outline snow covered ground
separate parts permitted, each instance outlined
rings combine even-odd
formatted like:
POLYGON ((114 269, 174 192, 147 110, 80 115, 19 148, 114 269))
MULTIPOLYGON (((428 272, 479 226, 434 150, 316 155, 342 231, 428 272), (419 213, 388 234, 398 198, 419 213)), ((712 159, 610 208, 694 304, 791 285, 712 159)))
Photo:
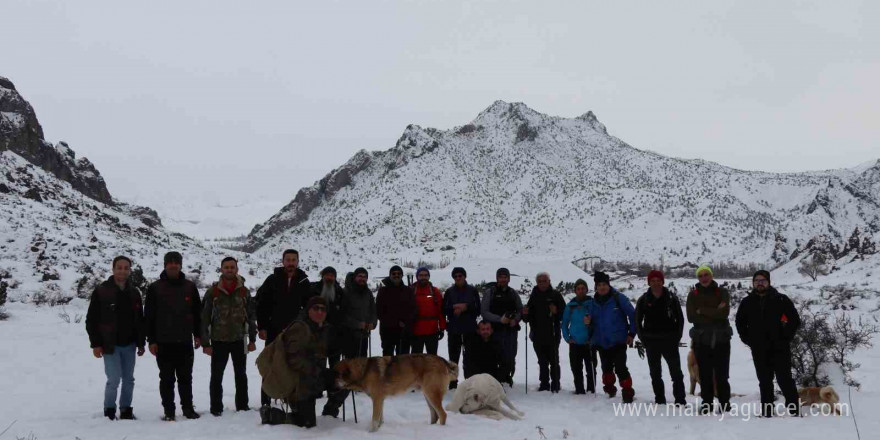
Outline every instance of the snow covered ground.
MULTIPOLYGON (((104 378, 102 361, 92 357, 83 323, 74 322, 77 315, 84 316, 88 304, 77 298, 65 308, 40 307, 16 302, 6 305, 12 317, 0 323, 0 415, 0 432, 12 423, 2 439, 28 438, 43 439, 229 439, 296 438, 345 439, 367 435, 367 423, 371 409, 370 400, 362 394, 356 396, 360 424, 353 423, 349 399, 348 420, 320 418, 316 429, 306 430, 291 426, 261 426, 257 412, 236 413, 232 410, 234 387, 230 366, 224 379, 225 414, 219 419, 208 414, 209 358, 197 352, 194 375, 195 404, 204 417, 194 421, 182 419, 170 424, 161 420, 157 365, 149 353, 137 360, 134 407, 139 420, 110 422, 102 417, 102 397, 104 378), (70 324, 58 316, 64 310, 71 318, 70 324)), ((602 395, 574 396, 566 344, 560 347, 563 392, 557 395, 538 393, 536 357, 530 346, 527 354, 522 332, 514 388, 510 393, 512 401, 527 414, 524 421, 495 421, 451 412, 447 426, 430 426, 424 398, 418 393, 396 397, 386 402, 386 424, 371 439, 540 439, 539 425, 547 439, 563 439, 565 430, 570 439, 600 438, 676 439, 747 439, 774 437, 802 439, 855 438, 853 417, 808 416, 801 419, 787 418, 762 419, 738 417, 650 416, 616 415, 614 403, 620 402, 602 395), (527 356, 529 393, 524 392, 527 356)), ((861 391, 852 390, 852 405, 863 439, 880 432, 880 419, 873 413, 880 405, 880 347, 858 353, 854 360, 863 364, 854 374, 863 384, 861 391)), ((733 343, 730 380, 733 392, 746 395, 732 400, 742 404, 758 402, 758 390, 750 355, 737 340, 733 343)), ((653 402, 647 365, 632 349, 628 353, 638 403, 653 402)), ((250 355, 248 369, 252 408, 259 404, 259 376, 250 355)), ((836 385, 843 402, 849 401, 846 386, 836 385)), ((373 334, 372 353, 379 353, 379 334, 373 334)), ((440 355, 447 355, 445 338, 440 344, 440 355)), ((667 398, 671 400, 671 385, 667 379, 667 398)), ((681 348, 682 363, 688 350, 681 348)), ((627 294, 636 295, 641 286, 627 294)), ((683 279, 675 285, 686 285, 683 279)))

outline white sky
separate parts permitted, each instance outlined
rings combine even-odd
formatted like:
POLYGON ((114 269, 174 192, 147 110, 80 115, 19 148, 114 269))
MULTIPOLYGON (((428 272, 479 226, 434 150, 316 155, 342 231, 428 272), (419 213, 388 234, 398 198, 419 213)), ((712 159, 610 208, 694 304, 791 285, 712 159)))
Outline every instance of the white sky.
POLYGON ((592 109, 612 134, 637 147, 679 157, 708 159, 739 168, 784 171, 849 167, 880 157, 880 2, 702 2, 534 2, 367 2, 246 2, 236 1, 112 2, 5 0, 0 11, 0 75, 9 77, 35 108, 49 141, 67 140, 78 155, 88 156, 104 175, 113 194, 124 199, 165 195, 242 200, 252 196, 285 201, 361 149, 390 149, 408 123, 443 129, 467 123, 495 100, 520 101, 546 114, 574 117, 592 109))

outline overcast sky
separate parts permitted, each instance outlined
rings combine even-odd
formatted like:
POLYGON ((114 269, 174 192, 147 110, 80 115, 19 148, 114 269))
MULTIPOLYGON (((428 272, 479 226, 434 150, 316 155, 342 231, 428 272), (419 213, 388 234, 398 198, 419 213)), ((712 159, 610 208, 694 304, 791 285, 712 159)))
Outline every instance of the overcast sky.
POLYGON ((96 164, 116 197, 164 194, 238 199, 253 197, 286 200, 361 149, 390 149, 408 123, 443 129, 465 124, 496 100, 521 101, 546 114, 573 117, 592 109, 613 134, 634 146, 677 157, 702 158, 743 169, 790 171, 850 167, 880 157, 880 2, 704 2, 519 2, 330 2, 196 2, 56 2, 4 0, 0 30, 0 70, 34 106, 50 142, 65 141, 96 164))

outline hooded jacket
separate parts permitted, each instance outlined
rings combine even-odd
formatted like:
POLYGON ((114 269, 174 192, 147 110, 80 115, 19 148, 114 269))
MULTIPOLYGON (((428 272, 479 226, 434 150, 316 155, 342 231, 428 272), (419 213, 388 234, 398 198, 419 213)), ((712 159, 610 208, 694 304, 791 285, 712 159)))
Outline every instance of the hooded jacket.
POLYGON ((147 290, 144 312, 146 328, 146 337, 149 343, 190 343, 195 338, 200 338, 201 328, 201 297, 195 284, 186 278, 182 271, 177 279, 170 279, 164 270, 160 275, 160 279, 150 284, 147 290))

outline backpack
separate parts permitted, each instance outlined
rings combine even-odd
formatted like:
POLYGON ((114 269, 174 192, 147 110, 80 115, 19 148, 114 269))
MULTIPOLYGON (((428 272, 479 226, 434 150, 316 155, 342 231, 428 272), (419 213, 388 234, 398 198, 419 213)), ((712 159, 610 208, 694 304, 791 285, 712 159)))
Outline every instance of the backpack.
MULTIPOLYGON (((263 379, 262 386, 263 391, 269 396, 274 399, 285 399, 295 393, 299 383, 299 379, 296 375, 292 373, 287 363, 284 341, 285 334, 290 326, 263 349, 256 359, 256 365, 263 379)), ((310 335, 311 332, 307 325, 305 326, 310 335)))

